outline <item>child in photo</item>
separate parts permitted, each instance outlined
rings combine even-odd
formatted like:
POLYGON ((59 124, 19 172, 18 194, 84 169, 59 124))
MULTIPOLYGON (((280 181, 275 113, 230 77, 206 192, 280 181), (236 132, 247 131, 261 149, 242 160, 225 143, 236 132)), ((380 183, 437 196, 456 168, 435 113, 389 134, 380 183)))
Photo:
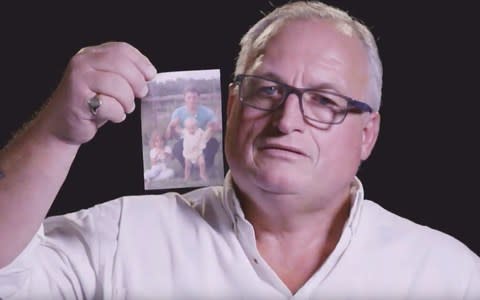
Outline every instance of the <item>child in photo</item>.
POLYGON ((166 162, 171 156, 172 151, 170 147, 165 144, 165 140, 163 136, 158 131, 154 131, 151 135, 149 142, 150 149, 149 154, 151 168, 144 172, 144 179, 146 185, 152 181, 163 180, 171 178, 175 175, 173 169, 167 167, 166 162))
POLYGON ((206 173, 205 160, 203 152, 209 139, 211 134, 211 130, 209 129, 204 130, 199 127, 197 121, 194 117, 190 117, 185 120, 184 124, 183 135, 183 156, 185 160, 184 179, 187 180, 191 177, 190 176, 192 165, 198 166, 200 178, 205 181, 207 181, 208 177, 206 173))

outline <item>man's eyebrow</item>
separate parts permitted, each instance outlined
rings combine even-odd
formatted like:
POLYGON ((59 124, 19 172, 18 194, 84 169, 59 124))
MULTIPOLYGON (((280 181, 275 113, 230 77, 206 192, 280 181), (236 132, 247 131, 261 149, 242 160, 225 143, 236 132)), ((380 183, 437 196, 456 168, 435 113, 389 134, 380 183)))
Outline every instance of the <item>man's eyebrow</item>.
POLYGON ((260 76, 277 81, 281 83, 285 83, 285 79, 284 81, 280 76, 276 74, 271 72, 266 72, 268 73, 263 73, 257 74, 260 76))
MULTIPOLYGON (((326 91, 331 91, 339 93, 341 90, 338 86, 332 83, 328 82, 324 82, 316 84, 306 87, 298 87, 298 88, 315 90, 326 91)), ((257 74, 260 76, 271 79, 278 82, 289 85, 280 76, 275 73, 269 72, 265 72, 267 73, 263 73, 257 74)))

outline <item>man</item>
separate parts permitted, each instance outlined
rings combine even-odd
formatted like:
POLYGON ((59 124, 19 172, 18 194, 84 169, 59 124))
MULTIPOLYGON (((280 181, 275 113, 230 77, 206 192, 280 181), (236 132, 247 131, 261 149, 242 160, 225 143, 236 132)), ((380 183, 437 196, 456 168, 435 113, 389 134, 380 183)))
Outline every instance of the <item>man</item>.
MULTIPOLYGON (((173 156, 179 161, 183 168, 185 168, 185 160, 183 154, 183 140, 182 131, 185 127, 185 121, 190 118, 194 118, 197 122, 198 125, 203 131, 208 129, 212 132, 216 132, 221 128, 214 112, 206 106, 199 104, 198 102, 200 95, 198 90, 195 87, 189 86, 185 89, 184 96, 185 104, 175 109, 166 130, 166 137, 170 138, 178 134, 180 135, 173 148, 173 156)), ((203 151, 205 162, 207 168, 212 166, 219 147, 219 141, 214 137, 210 137, 203 151)))
POLYGON ((124 197, 69 215, 43 219, 64 179, 80 145, 90 140, 105 121, 119 122, 134 108, 133 99, 147 94, 146 81, 154 77, 155 71, 146 58, 131 46, 123 43, 110 43, 84 49, 72 58, 62 81, 45 108, 23 133, 13 140, 0 157, 0 168, 5 175, 0 181, 0 297, 35 298, 178 299, 236 299, 480 299, 480 259, 460 242, 447 235, 401 218, 364 199, 362 183, 355 176, 360 163, 368 158, 377 139, 380 123, 381 67, 374 40, 367 28, 341 11, 317 2, 295 2, 278 8, 254 25, 242 39, 234 80, 229 89, 225 152, 230 168, 223 187, 208 187, 182 195, 171 193, 163 195, 124 197))

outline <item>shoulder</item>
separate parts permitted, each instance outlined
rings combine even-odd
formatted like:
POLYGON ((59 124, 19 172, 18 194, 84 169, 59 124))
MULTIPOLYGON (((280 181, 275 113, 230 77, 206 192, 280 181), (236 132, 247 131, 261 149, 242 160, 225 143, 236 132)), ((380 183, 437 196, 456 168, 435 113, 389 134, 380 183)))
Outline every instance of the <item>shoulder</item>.
POLYGON ((209 186, 211 187, 198 188, 186 193, 169 192, 164 194, 154 195, 129 196, 123 198, 123 205, 122 212, 123 218, 135 220, 140 223, 139 218, 146 219, 151 218, 156 220, 161 219, 168 223, 175 219, 176 221, 185 220, 189 222, 195 219, 204 217, 201 213, 207 206, 211 209, 221 209, 223 197, 223 186, 209 186))
POLYGON ((57 233, 61 234, 68 233, 69 230, 75 233, 91 234, 95 232, 101 234, 111 232, 116 232, 115 227, 117 227, 118 221, 120 217, 122 208, 122 198, 117 199, 102 203, 89 208, 65 214, 46 218, 43 225, 45 234, 48 235, 53 235, 57 233))
POLYGON ((157 195, 142 195, 126 196, 71 213, 47 218, 43 225, 45 235, 50 237, 59 236, 80 236, 98 239, 104 238, 108 239, 117 237, 121 228, 135 231, 144 228, 150 231, 155 228, 164 230, 168 227, 179 222, 194 223, 196 219, 204 217, 198 213, 208 207, 218 210, 222 208, 223 186, 216 186, 197 189, 184 194, 171 192, 157 195))
POLYGON ((367 237, 368 242, 376 246, 378 250, 396 259, 417 260, 418 265, 422 265, 427 269, 431 271, 435 270, 439 272, 465 272, 474 271, 480 277, 480 258, 462 242, 448 234, 424 225, 419 224, 390 212, 379 205, 369 200, 365 200, 362 210, 362 220, 359 225, 358 229, 361 236, 367 237))
POLYGON ((387 234, 396 240, 410 242, 414 245, 428 247, 441 244, 443 245, 442 249, 446 250, 462 252, 466 251, 471 252, 464 244, 452 236, 448 234, 424 225, 419 224, 391 212, 382 207, 378 204, 372 201, 364 200, 362 211, 362 221, 364 229, 377 233, 382 237, 386 239, 387 235, 383 236, 382 234, 387 234))
POLYGON ((198 109, 201 113, 212 114, 213 114, 213 110, 210 108, 204 105, 200 105, 199 104, 198 109))
POLYGON ((99 259, 98 255, 111 254, 114 250, 120 229, 119 224, 121 219, 122 199, 120 198, 85 209, 61 215, 53 216, 46 218, 41 229, 37 233, 37 237, 42 248, 51 249, 55 255, 67 257, 73 261, 80 261, 83 259, 99 259))
POLYGON ((480 299, 480 258, 464 244, 450 235, 412 221, 388 211, 377 204, 368 200, 363 200, 359 213, 359 218, 354 220, 351 230, 352 236, 351 241, 343 257, 341 270, 346 274, 350 274, 359 270, 363 276, 354 276, 354 280, 361 290, 378 296, 383 293, 389 295, 394 294, 398 297, 404 299, 400 295, 413 299, 480 299))
POLYGON ((212 204, 219 203, 223 201, 223 194, 224 190, 223 186, 208 186, 210 187, 199 188, 191 191, 183 195, 185 199, 189 202, 192 207, 195 207, 203 203, 208 203, 212 204))
POLYGON ((178 226, 182 223, 187 226, 197 223, 204 218, 205 209, 222 212, 223 186, 215 186, 196 189, 184 194, 172 192, 155 195, 140 195, 126 196, 71 213, 47 218, 44 223, 45 235, 51 236, 60 235, 65 236, 70 235, 95 236, 95 239, 102 238, 115 238, 120 230, 125 231, 151 230, 155 228, 160 231, 167 230, 172 226, 178 226))
POLYGON ((176 115, 183 114, 185 113, 186 109, 185 105, 182 105, 182 106, 175 108, 175 109, 172 114, 172 115, 176 115))

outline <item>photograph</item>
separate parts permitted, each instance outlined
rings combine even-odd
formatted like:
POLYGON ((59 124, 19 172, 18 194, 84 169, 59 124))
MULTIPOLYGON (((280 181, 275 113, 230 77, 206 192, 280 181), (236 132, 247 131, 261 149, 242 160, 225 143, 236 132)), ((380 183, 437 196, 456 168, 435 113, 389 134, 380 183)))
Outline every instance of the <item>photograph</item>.
POLYGON ((159 73, 148 83, 149 91, 142 101, 141 112, 144 175, 145 189, 150 190, 222 185, 224 176, 223 154, 221 150, 222 140, 222 115, 220 69, 165 72, 159 73))

